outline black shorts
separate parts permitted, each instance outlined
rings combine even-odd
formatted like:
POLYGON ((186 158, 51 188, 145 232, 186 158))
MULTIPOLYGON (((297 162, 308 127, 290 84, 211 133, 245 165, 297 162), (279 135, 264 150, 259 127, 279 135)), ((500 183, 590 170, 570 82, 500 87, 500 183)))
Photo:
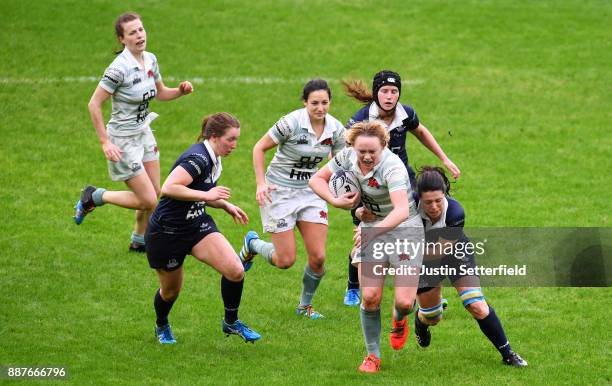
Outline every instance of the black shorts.
POLYGON ((187 255, 191 254, 192 248, 208 235, 219 231, 212 217, 206 216, 199 229, 193 231, 185 230, 175 227, 164 226, 153 221, 149 221, 145 237, 146 252, 150 267, 154 269, 161 269, 167 271, 172 271, 181 267, 187 255))
POLYGON ((480 281, 478 276, 470 275, 463 271, 467 268, 476 268, 476 261, 473 254, 467 254, 461 258, 452 255, 448 255, 441 258, 432 258, 424 257, 422 267, 422 273, 420 277, 417 294, 429 291, 433 288, 440 286, 444 278, 448 277, 449 281, 454 285, 457 280, 469 276, 474 277, 461 286, 480 287, 480 281))

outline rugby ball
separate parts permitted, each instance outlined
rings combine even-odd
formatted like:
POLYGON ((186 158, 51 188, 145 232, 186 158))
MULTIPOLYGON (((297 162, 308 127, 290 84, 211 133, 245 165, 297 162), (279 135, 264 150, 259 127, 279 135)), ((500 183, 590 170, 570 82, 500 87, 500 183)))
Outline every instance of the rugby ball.
POLYGON ((337 170, 331 177, 329 181, 329 189, 336 199, 346 193, 360 193, 360 185, 358 180, 352 172, 343 170, 337 170))

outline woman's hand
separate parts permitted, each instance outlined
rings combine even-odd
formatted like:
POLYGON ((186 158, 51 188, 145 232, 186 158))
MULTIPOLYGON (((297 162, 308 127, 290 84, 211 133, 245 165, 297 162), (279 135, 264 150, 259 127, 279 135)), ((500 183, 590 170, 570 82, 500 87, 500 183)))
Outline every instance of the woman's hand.
POLYGON ((121 158, 122 152, 120 148, 111 142, 107 141, 103 143, 102 148, 105 156, 107 160, 114 162, 118 162, 121 158))
POLYGON ((269 193, 269 192, 274 190, 277 188, 273 185, 269 185, 266 183, 262 183, 257 185, 256 195, 256 199, 259 205, 259 206, 263 208, 266 204, 266 199, 270 204, 272 201, 271 197, 269 193))
POLYGON ((221 199, 229 199, 230 195, 230 189, 226 187, 222 186, 217 186, 205 192, 205 197, 203 201, 215 201, 221 199))
POLYGON ((360 194, 356 192, 349 192, 351 193, 346 193, 337 198, 332 201, 332 205, 338 208, 345 209, 351 209, 355 207, 359 203, 360 199, 360 194))
POLYGON ((181 95, 185 95, 189 94, 193 92, 193 88, 192 84, 188 81, 184 81, 180 83, 178 88, 181 94, 181 95))
POLYGON ((356 210, 355 215, 358 219, 362 221, 367 223, 376 221, 377 217, 374 213, 364 207, 361 207, 356 210))
POLYGON ((247 215, 242 209, 237 206, 227 202, 225 208, 224 208, 227 213, 233 217, 234 223, 244 225, 248 224, 249 220, 247 215))
POLYGON ((459 168, 449 159, 447 158, 444 162, 445 167, 450 171, 452 175, 455 180, 459 178, 461 174, 461 172, 459 168))

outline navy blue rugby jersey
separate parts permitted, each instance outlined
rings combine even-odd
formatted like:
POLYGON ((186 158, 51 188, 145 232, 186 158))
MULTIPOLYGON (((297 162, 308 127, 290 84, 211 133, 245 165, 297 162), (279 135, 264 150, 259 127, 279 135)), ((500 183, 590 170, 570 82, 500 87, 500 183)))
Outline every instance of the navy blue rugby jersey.
MULTIPOLYGON (((412 107, 398 103, 393 121, 387 128, 390 138, 388 146, 391 151, 399 156, 403 163, 409 168, 409 162, 406 150, 406 135, 408 131, 413 131, 418 127, 420 122, 416 113, 412 107)), ((357 122, 379 119, 378 111, 378 107, 374 101, 372 103, 361 108, 355 114, 347 123, 345 127, 348 129, 357 122)))
MULTIPOLYGON (((166 229, 178 233, 196 231, 211 218, 205 211, 205 202, 184 201, 162 196, 159 203, 151 217, 152 222, 162 226, 166 229)), ((215 187, 220 173, 215 170, 220 168, 220 161, 215 158, 207 148, 203 142, 193 145, 180 156, 172 167, 171 171, 180 166, 184 168, 191 176, 194 180, 187 186, 193 190, 207 191, 215 187)))

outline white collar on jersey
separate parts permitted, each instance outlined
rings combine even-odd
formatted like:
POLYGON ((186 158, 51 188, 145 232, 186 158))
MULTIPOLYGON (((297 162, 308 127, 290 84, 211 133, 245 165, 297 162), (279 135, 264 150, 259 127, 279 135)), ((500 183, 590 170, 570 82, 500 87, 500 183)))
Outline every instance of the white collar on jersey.
MULTIPOLYGON (((403 122, 408 116, 402 104, 398 100, 395 110, 394 118, 390 125, 386 128, 390 131, 398 127, 402 126, 403 122)), ((376 103, 372 102, 369 108, 369 120, 381 120, 379 114, 379 109, 376 103)))
POLYGON ((431 219, 427 215, 421 205, 421 200, 418 205, 417 210, 421 217, 421 218, 425 220, 425 230, 433 229, 446 228, 446 217, 448 206, 448 201, 445 196, 443 199, 443 206, 442 213, 440 219, 436 223, 432 223, 431 219))
MULTIPOLYGON (((312 135, 316 137, 316 133, 315 133, 311 123, 310 118, 306 109, 307 108, 301 108, 299 116, 299 123, 300 127, 308 130, 312 135)), ((331 116, 326 113, 324 130, 320 137, 318 138, 317 143, 320 143, 325 140, 333 137, 333 133, 334 129, 331 123, 332 121, 331 116)))
POLYGON ((211 157, 212 161, 213 161, 212 178, 215 183, 219 178, 222 170, 222 166, 220 157, 216 156, 213 149, 208 140, 204 140, 203 144, 211 157))
MULTIPOLYGON (((142 70, 139 63, 129 50, 128 50, 126 46, 120 55, 124 55, 127 61, 130 68, 135 67, 142 70)), ((147 51, 143 52, 144 68, 144 72, 148 74, 148 71, 152 69, 153 63, 152 59, 150 55, 146 55, 147 51)))
POLYGON ((358 164, 357 153, 351 146, 350 160, 352 165, 352 172, 356 173, 364 178, 371 178, 377 170, 384 162, 392 151, 387 148, 383 149, 380 161, 374 166, 372 170, 365 175, 362 173, 360 168, 358 164))

